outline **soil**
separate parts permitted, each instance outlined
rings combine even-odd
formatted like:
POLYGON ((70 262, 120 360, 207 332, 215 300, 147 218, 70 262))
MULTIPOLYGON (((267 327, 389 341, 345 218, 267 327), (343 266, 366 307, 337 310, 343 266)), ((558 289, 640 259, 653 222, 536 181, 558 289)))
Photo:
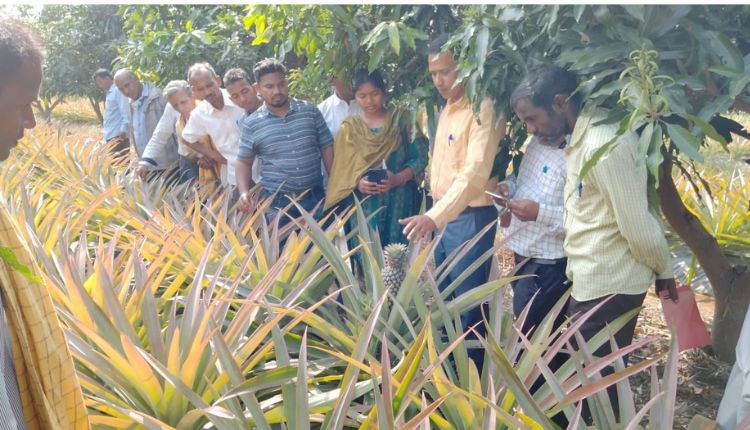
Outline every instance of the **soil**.
MULTIPOLYGON (((719 360, 713 355, 710 347, 689 350, 680 354, 678 365, 678 382, 674 425, 674 429, 685 429, 696 414, 711 419, 715 419, 728 377, 732 366, 719 360)), ((657 368, 657 372, 661 376, 669 347, 669 334, 664 321, 660 301, 651 291, 647 296, 642 310, 640 314, 635 337, 653 336, 658 337, 656 341, 634 352, 630 357, 633 363, 662 354, 663 358, 657 368)), ((636 396, 636 407, 645 404, 650 396, 650 375, 646 372, 642 372, 631 379, 631 386, 636 396)), ((701 316, 709 329, 712 323, 714 312, 714 297, 695 293, 696 300, 701 316)))
MULTIPOLYGON (((678 364, 678 385, 676 399, 674 429, 687 429, 689 423, 697 414, 713 420, 717 412, 731 368, 731 366, 717 359, 713 354, 710 347, 689 350, 680 354, 678 364)), ((659 298, 652 291, 647 296, 636 327, 635 340, 645 337, 656 337, 655 341, 633 352, 630 356, 631 364, 660 355, 662 356, 657 367, 657 372, 661 377, 669 348, 670 334, 665 323, 659 298)), ((632 389, 636 397, 636 411, 650 399, 650 371, 644 371, 632 377, 630 381, 632 389)), ((714 309, 714 300, 713 296, 695 293, 700 314, 709 329, 713 321, 714 309)), ((513 269, 512 253, 504 247, 497 255, 501 275, 508 275, 513 269)))

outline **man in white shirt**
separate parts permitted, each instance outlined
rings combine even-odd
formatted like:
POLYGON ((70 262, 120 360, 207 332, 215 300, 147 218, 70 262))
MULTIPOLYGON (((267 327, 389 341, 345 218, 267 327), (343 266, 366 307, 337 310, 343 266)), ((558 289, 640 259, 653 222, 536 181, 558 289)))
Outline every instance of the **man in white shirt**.
POLYGON ((496 206, 501 214, 506 246, 514 253, 517 275, 534 275, 513 282, 513 313, 517 318, 532 299, 533 301, 522 327, 524 333, 539 325, 567 289, 566 262, 563 246, 564 237, 563 218, 564 203, 563 194, 565 179, 564 139, 548 143, 533 136, 529 142, 518 171, 498 184, 497 191, 508 200, 496 200, 496 206))
POLYGON ((238 154, 240 136, 239 121, 245 117, 246 111, 232 102, 228 93, 221 89, 221 79, 215 72, 212 66, 207 63, 196 63, 188 71, 188 80, 195 98, 204 100, 192 113, 182 132, 182 137, 185 141, 194 143, 208 135, 219 154, 212 158, 221 168, 221 180, 224 185, 236 185, 234 164, 238 154))
POLYGON ((361 110, 354 99, 354 94, 350 86, 337 77, 332 77, 330 81, 334 90, 333 94, 318 105, 318 108, 322 114, 334 140, 342 122, 349 116, 361 113, 361 110))

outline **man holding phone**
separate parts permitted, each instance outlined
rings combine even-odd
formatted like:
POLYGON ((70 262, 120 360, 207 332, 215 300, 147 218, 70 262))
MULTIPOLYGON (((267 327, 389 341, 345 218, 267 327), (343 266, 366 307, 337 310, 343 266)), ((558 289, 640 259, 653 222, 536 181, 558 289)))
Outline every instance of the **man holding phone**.
MULTIPOLYGON (((530 139, 518 171, 498 184, 493 197, 501 217, 501 225, 504 229, 505 244, 514 254, 516 275, 534 275, 513 282, 513 313, 517 318, 532 299, 532 304, 523 323, 522 330, 527 333, 532 327, 537 327, 568 288, 565 271, 567 262, 563 248, 564 235, 563 220, 564 203, 563 198, 566 171, 563 148, 566 143, 565 135, 560 135, 551 139, 535 136, 530 139)), ((559 82, 562 87, 566 82, 559 82)))

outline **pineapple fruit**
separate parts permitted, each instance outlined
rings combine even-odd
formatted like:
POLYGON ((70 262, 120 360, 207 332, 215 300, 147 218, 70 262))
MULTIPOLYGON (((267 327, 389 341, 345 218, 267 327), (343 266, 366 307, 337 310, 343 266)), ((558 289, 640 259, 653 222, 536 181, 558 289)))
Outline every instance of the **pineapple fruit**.
POLYGON ((390 291, 391 296, 395 298, 397 294, 402 282, 406 276, 405 266, 407 262, 408 253, 408 249, 407 245, 400 243, 388 244, 384 249, 384 266, 382 270, 382 276, 385 288, 390 291))

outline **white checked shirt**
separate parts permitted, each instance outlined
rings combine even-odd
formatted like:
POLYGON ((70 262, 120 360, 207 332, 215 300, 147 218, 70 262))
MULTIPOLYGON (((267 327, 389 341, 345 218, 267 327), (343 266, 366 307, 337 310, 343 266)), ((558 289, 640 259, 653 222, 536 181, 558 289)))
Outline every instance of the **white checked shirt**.
POLYGON ((522 221, 513 216, 509 226, 503 230, 507 238, 506 245, 512 251, 525 257, 549 259, 559 259, 565 256, 563 248, 564 235, 563 220, 564 203, 563 196, 566 175, 564 151, 560 148, 541 145, 534 136, 529 142, 521 163, 517 176, 510 176, 503 182, 509 185, 510 197, 514 200, 528 199, 539 203, 539 210, 536 221, 522 221))

